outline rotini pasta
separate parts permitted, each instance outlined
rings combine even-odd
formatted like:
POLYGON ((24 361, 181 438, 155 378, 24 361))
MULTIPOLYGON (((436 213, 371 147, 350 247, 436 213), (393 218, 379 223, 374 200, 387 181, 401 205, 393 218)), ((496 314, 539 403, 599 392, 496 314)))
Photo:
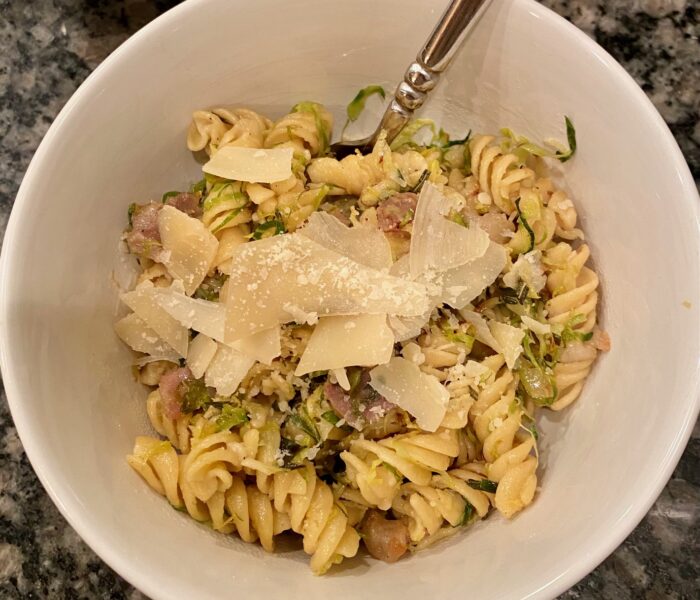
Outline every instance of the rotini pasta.
POLYGON ((509 519, 533 502, 538 491, 537 415, 541 409, 562 410, 579 398, 599 352, 608 350, 611 342, 598 323, 599 278, 592 267, 574 201, 547 175, 547 159, 568 159, 574 150, 548 150, 508 131, 453 141, 428 120, 412 121, 390 145, 382 134, 371 152, 336 159, 330 145, 333 116, 320 104, 302 101, 275 122, 246 108, 218 108, 194 112, 187 139, 188 148, 218 158, 238 156, 272 162, 230 173, 214 170, 185 192, 166 192, 161 202, 130 206, 126 245, 142 267, 135 288, 121 297, 133 313, 121 320, 116 333, 139 354, 135 362, 138 381, 151 388, 145 410, 158 438, 139 436, 127 461, 152 489, 198 522, 274 552, 276 537, 285 531, 297 535, 315 575, 356 554, 361 540, 372 556, 389 562, 436 543, 495 511, 509 519), (174 231, 162 229, 162 212, 168 213, 174 231), (419 142, 413 136, 433 130, 433 139, 419 142))

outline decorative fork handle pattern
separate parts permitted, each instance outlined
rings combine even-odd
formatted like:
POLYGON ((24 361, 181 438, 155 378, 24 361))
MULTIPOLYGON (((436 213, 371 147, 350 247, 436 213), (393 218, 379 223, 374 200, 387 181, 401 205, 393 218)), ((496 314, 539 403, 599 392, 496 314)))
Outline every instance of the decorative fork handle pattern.
POLYGON ((391 142, 411 117, 414 111, 422 106, 429 92, 436 87, 441 74, 448 66, 469 32, 469 25, 477 21, 491 0, 453 0, 447 8, 426 42, 419 52, 415 61, 408 67, 403 80, 396 89, 394 98, 388 107, 382 119, 379 129, 387 131, 387 141, 391 142))

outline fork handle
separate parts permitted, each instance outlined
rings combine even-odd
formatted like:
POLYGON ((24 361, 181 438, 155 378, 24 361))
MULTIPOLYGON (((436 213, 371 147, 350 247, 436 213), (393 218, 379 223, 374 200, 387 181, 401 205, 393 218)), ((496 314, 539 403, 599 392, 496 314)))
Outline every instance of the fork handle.
POLYGON ((397 88, 393 99, 387 108, 378 130, 386 130, 388 143, 392 141, 412 116, 413 112, 422 106, 428 94, 437 84, 441 74, 448 66, 466 37, 471 23, 475 23, 482 14, 491 0, 452 0, 424 45, 419 52, 416 59, 405 72, 404 79, 397 88))

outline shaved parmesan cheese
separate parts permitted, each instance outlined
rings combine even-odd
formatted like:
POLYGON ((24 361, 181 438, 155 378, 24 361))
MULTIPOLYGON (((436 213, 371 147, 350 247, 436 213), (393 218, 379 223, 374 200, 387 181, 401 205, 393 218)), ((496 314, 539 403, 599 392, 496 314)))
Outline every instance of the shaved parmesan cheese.
POLYGON ((340 369, 351 366, 372 366, 388 362, 392 355, 394 340, 394 336, 386 321, 386 315, 333 316, 321 318, 310 337, 295 373, 298 377, 313 371, 340 369))
POLYGON ((262 331, 238 340, 230 344, 231 347, 260 362, 267 365, 271 364, 274 358, 278 357, 281 353, 281 347, 280 328, 277 326, 272 328, 262 331))
POLYGON ((475 338, 480 342, 490 347, 498 353, 502 354, 503 350, 500 344, 492 334, 487 321, 481 314, 470 310, 463 309, 459 311, 461 316, 474 327, 475 333, 475 338))
POLYGON ((292 174, 292 166, 293 148, 262 149, 232 146, 223 146, 214 155, 203 167, 203 172, 230 180, 258 183, 272 183, 282 181, 289 178, 292 174))
POLYGON ((217 253, 218 243, 216 238, 204 225, 201 220, 190 217, 183 212, 171 206, 166 205, 160 210, 158 218, 158 225, 165 257, 163 262, 173 278, 182 280, 187 294, 191 295, 201 283, 209 270, 217 253))
POLYGON ((404 316, 416 316, 426 312, 428 305, 425 286, 419 283, 406 281, 367 267, 324 247, 299 233, 280 235, 242 245, 235 249, 228 292, 225 340, 229 342, 292 320, 288 307, 293 306, 304 313, 316 313, 320 316, 347 314, 392 314, 404 316))
POLYGON ((223 341, 223 336, 225 320, 225 306, 220 303, 189 297, 175 290, 171 288, 156 288, 154 296, 159 306, 186 328, 194 330, 218 341, 223 341))
MULTIPOLYGON (((224 343, 226 309, 223 304, 189 297, 171 288, 156 288, 155 296, 158 303, 166 312, 187 328, 201 333, 212 339, 224 343)), ((227 344, 252 358, 266 364, 270 364, 274 358, 280 355, 281 351, 280 333, 279 326, 270 328, 227 344)))
POLYGON ((481 363, 469 359, 465 364, 458 364, 452 367, 448 371, 448 381, 453 382, 462 382, 466 383, 473 389, 477 391, 487 383, 490 383, 495 377, 495 373, 487 366, 481 363))
POLYGON ((225 397, 230 396, 236 391, 241 382, 255 362, 254 359, 233 348, 220 344, 205 373, 205 384, 215 388, 218 394, 225 397))
POLYGON ((405 341, 418 336, 421 332, 423 327, 427 324, 430 318, 430 311, 425 314, 414 317, 398 317, 393 315, 388 317, 388 323, 394 335, 394 340, 396 343, 405 341))
POLYGON ((324 247, 370 268, 381 270, 392 266, 392 258, 390 245, 385 235, 378 229, 361 225, 349 228, 335 217, 325 212, 315 212, 309 218, 308 223, 298 232, 301 234, 324 247))
POLYGON ((449 399, 449 393, 436 377, 422 372, 415 363, 400 357, 393 357, 388 364, 378 366, 370 371, 370 385, 390 402, 394 403, 412 415, 421 429, 432 432, 437 430, 444 417, 449 399))
POLYGON ((543 323, 532 318, 526 315, 522 315, 521 318, 523 325, 528 329, 534 332, 534 333, 543 335, 551 333, 551 324, 543 323))
POLYGON ((415 219, 413 225, 409 257, 411 277, 417 278, 429 271, 446 271, 460 266, 484 255, 490 243, 488 234, 477 226, 466 228, 444 217, 446 207, 449 207, 449 201, 435 185, 425 182, 418 200, 415 219))
POLYGON ((160 305, 158 299, 158 292, 160 288, 155 288, 151 282, 144 282, 134 290, 121 296, 121 300, 130 308, 144 321, 146 325, 154 331, 182 357, 186 357, 189 337, 188 329, 167 313, 160 305))
POLYGON ((504 247, 491 241, 483 256, 456 268, 444 272, 436 277, 435 282, 439 283, 442 289, 439 297, 441 301, 455 308, 460 309, 477 297, 483 290, 494 282, 503 269, 507 261, 507 253, 504 247))
POLYGON ((347 391, 351 391, 351 385, 348 378, 345 368, 339 368, 337 369, 333 369, 331 372, 335 378, 338 384, 343 390, 347 391))
POLYGON ((504 358, 509 369, 513 369, 516 361, 523 350, 521 343, 525 333, 523 330, 507 324, 495 321, 491 321, 489 325, 490 330, 493 336, 501 347, 504 358))
POLYGON ((151 355, 156 356, 161 360, 168 360, 172 362, 178 362, 179 357, 172 347, 162 340, 156 332, 147 326, 146 322, 135 313, 132 313, 115 323, 114 327, 115 331, 120 338, 135 351, 151 355))
POLYGON ((209 337, 203 334, 199 334, 194 338, 190 344, 186 361, 189 368, 195 378, 198 379, 202 377, 213 358, 218 348, 217 343, 209 337))

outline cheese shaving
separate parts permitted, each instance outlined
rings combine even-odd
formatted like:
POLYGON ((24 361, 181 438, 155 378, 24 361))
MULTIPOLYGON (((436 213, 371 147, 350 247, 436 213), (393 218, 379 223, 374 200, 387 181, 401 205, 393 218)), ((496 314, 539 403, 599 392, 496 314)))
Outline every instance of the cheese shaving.
POLYGON ((203 334, 198 334, 192 341, 189 346, 188 353, 186 361, 189 368, 195 378, 198 379, 202 377, 217 351, 218 347, 217 343, 209 337, 203 334))
POLYGON ((362 225, 349 228, 335 217, 325 212, 317 212, 310 215, 308 223, 298 232, 313 241, 358 263, 374 269, 382 270, 392 266, 392 259, 391 248, 385 235, 378 229, 362 225))
POLYGON ((205 373, 205 383, 207 386, 214 387, 220 396, 228 397, 234 394, 241 382, 255 362, 254 359, 231 347, 219 343, 218 348, 205 373))
POLYGON ((191 295, 199 287, 210 268, 216 256, 218 248, 218 242, 216 238, 204 225, 201 220, 190 217, 183 212, 171 206, 166 205, 159 211, 158 220, 158 225, 165 257, 163 261, 168 271, 174 279, 179 279, 183 282, 187 295, 191 295))
POLYGON ((294 320, 289 311, 290 307, 305 314, 316 313, 319 317, 346 314, 390 314, 404 316, 417 316, 426 312, 428 305, 425 285, 404 280, 370 268, 328 249, 299 233, 280 235, 242 245, 235 249, 228 292, 225 338, 227 342, 294 320))
POLYGON ((341 369, 352 366, 372 366, 388 362, 392 354, 394 342, 394 336, 387 324, 386 314, 373 315, 333 316, 320 318, 308 342, 295 373, 299 376, 315 371, 341 369))
POLYGON ((411 276, 415 279, 431 271, 443 272, 459 267, 484 255, 490 243, 488 234, 477 226, 465 227, 447 219, 443 214, 443 210, 449 207, 449 201, 434 184, 426 182, 419 197, 412 232, 409 259, 411 276))
POLYGON ((513 369, 516 361, 523 350, 521 343, 525 333, 524 331, 508 324, 495 321, 491 321, 489 324, 490 331, 500 346, 508 368, 513 369))
POLYGON ((158 288, 155 288, 151 282, 145 282, 132 291, 121 295, 121 300, 139 316, 144 322, 151 329, 177 352, 180 357, 186 358, 189 338, 187 328, 171 316, 158 304, 158 288))
POLYGON ((154 330, 147 326, 146 322, 135 313, 131 313, 114 324, 115 331, 120 338, 135 351, 158 357, 159 360, 166 360, 177 363, 179 356, 154 330))
POLYGON ((207 163, 201 169, 206 173, 230 180, 257 183, 273 183, 288 179, 292 174, 292 168, 293 148, 285 148, 263 149, 233 146, 225 146, 220 148, 207 163))
POLYGON ((390 402, 405 410, 415 418, 418 425, 423 430, 433 432, 439 427, 444 417, 449 400, 449 393, 436 377, 422 372, 415 363, 400 357, 393 357, 388 364, 378 366, 370 371, 370 385, 390 402))

